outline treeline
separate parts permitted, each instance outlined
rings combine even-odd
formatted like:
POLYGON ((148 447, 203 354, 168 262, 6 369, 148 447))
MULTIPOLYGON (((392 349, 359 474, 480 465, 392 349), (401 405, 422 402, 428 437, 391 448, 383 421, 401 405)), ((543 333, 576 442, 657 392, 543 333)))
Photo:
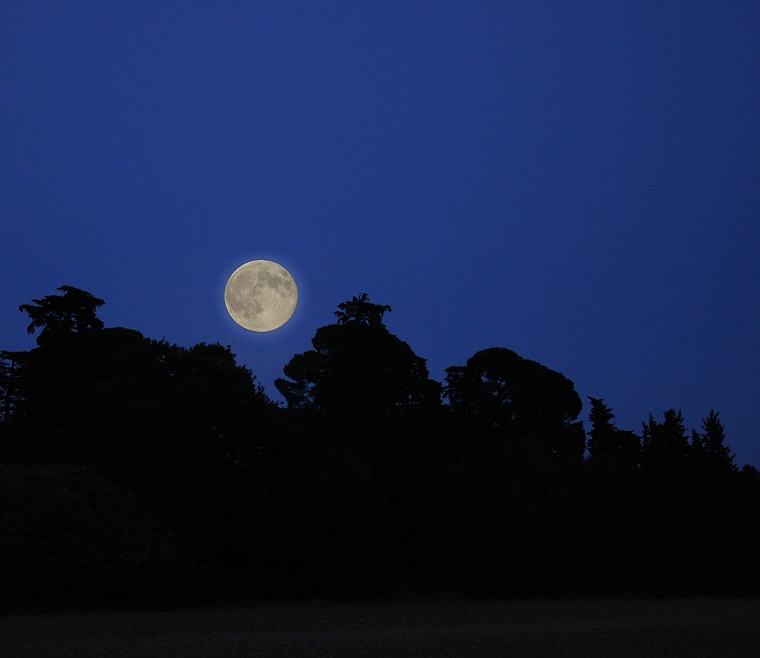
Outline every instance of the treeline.
POLYGON ((760 523, 760 478, 755 467, 736 468, 718 413, 710 411, 698 429, 687 432, 680 412, 667 410, 660 421, 650 415, 639 434, 617 428, 604 400, 592 398, 588 437, 579 418, 583 404, 568 377, 502 347, 487 349, 448 369, 444 383, 431 380, 424 360, 384 326, 384 314, 392 310, 361 295, 338 306, 335 323, 317 329, 311 350, 293 356, 276 383, 288 406, 276 405, 226 346, 202 343, 188 349, 123 328, 105 328, 96 313, 103 301, 77 288, 62 286, 60 292, 22 305, 38 344, 28 352, 2 352, 0 363, 0 605, 7 610, 56 606, 136 606, 272 599, 375 597, 456 593, 477 596, 757 594, 760 590, 760 523))

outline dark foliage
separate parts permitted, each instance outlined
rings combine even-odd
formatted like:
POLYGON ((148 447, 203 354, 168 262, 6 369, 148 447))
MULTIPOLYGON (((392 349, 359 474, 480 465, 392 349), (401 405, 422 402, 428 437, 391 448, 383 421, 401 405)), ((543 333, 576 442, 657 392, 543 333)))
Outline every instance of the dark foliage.
POLYGON ((65 285, 58 288, 64 295, 48 295, 40 299, 34 299, 32 304, 23 304, 18 309, 28 314, 31 320, 27 330, 30 334, 41 329, 36 341, 40 346, 58 341, 68 341, 95 333, 102 329, 103 323, 96 315, 96 309, 104 304, 104 301, 95 297, 89 293, 74 287, 65 285))
POLYGON ((141 605, 182 601, 195 598, 205 587, 202 572, 187 550, 179 544, 175 535, 158 521, 135 495, 118 487, 89 468, 58 464, 47 466, 0 465, 0 606, 8 608, 31 608, 45 604, 84 606, 123 605, 141 605))
POLYGON ((440 405, 440 384, 430 379, 425 360, 415 355, 410 346, 389 332, 383 322, 383 314, 391 308, 370 303, 365 293, 358 298, 339 305, 338 323, 319 328, 312 340, 314 349, 295 356, 283 369, 288 379, 277 379, 275 385, 287 400, 289 407, 309 411, 345 434, 383 429, 396 418, 429 411, 440 405))
POLYGON ((661 423, 650 416, 640 436, 615 426, 613 412, 600 398, 591 398, 588 456, 580 415, 582 402, 568 377, 504 348, 482 349, 461 366, 448 368, 445 387, 431 379, 424 361, 383 322, 389 306, 371 303, 365 293, 337 306, 336 323, 317 329, 310 350, 292 357, 276 385, 288 401, 287 409, 274 404, 226 346, 202 343, 189 348, 147 338, 132 329, 103 327, 95 311, 104 302, 83 291, 63 285, 61 292, 21 306, 39 333, 35 350, 0 354, 0 603, 9 609, 50 605, 111 606, 270 598, 341 598, 455 592, 481 596, 604 594, 743 594, 760 592, 760 572, 754 551, 759 544, 760 476, 752 465, 737 470, 717 412, 712 411, 689 437, 680 412, 667 410, 661 423))
POLYGON ((613 421, 614 415, 601 399, 590 397, 591 405, 589 419, 592 425, 589 435, 588 443, 589 461, 595 464, 602 463, 608 467, 616 466, 619 468, 634 469, 639 466, 641 455, 641 440, 632 432, 618 429, 613 421))
POLYGON ((696 472, 709 478, 726 479, 736 474, 737 468, 734 462, 734 456, 731 452, 729 446, 725 444, 725 431, 717 412, 711 410, 707 417, 703 419, 701 428, 702 432, 692 430, 692 465, 696 472))
POLYGON ((504 348, 492 348, 477 352, 465 365, 447 368, 445 394, 454 413, 471 417, 478 425, 497 430, 508 439, 518 440, 529 436, 536 445, 542 444, 548 454, 567 458, 572 461, 580 461, 585 449, 585 436, 581 423, 575 422, 583 406, 572 382, 561 374, 531 360, 521 357, 511 350, 504 348))

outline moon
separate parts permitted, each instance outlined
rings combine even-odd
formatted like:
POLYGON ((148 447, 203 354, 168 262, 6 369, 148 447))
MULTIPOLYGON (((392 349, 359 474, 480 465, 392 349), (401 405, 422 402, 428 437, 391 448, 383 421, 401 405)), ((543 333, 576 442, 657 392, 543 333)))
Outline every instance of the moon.
POLYGON ((294 313, 298 299, 298 290, 292 275, 283 267, 277 263, 266 260, 254 260, 240 266, 230 276, 225 287, 224 296, 226 308, 234 321, 246 329, 257 332, 267 332, 277 329, 286 323, 294 313))

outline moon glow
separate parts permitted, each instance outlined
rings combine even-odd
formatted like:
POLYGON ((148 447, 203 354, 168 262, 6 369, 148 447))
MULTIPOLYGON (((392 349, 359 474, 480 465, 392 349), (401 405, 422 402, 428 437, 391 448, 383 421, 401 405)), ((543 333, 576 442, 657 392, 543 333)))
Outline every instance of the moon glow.
POLYGON ((269 332, 282 326, 290 319, 296 307, 298 299, 297 287, 291 274, 283 267, 275 262, 264 260, 256 260, 245 263, 235 270, 229 278, 225 287, 224 296, 226 308, 234 321, 245 329, 258 332, 269 332))

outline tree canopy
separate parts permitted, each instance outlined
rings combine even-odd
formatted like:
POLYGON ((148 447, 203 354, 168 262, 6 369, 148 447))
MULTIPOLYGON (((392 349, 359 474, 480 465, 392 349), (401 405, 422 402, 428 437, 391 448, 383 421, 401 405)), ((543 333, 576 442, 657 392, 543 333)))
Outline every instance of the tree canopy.
POLYGON ((424 359, 416 355, 408 344, 389 332, 383 322, 383 314, 391 310, 389 306, 370 303, 366 293, 338 305, 337 323, 318 328, 312 342, 314 349, 294 356, 282 371, 289 379, 279 378, 274 383, 292 408, 314 410, 321 414, 354 418, 361 417, 372 423, 382 417, 402 415, 412 410, 440 403, 440 385, 430 378, 424 359))
POLYGON ((380 305, 369 302, 369 297, 367 293, 363 293, 358 297, 354 296, 350 301, 343 302, 337 305, 339 310, 334 313, 337 318, 338 324, 344 325, 354 322, 368 326, 374 327, 383 325, 383 317, 385 313, 392 310, 389 305, 380 305))
POLYGON ((582 403, 571 381, 561 374, 505 348, 492 348, 476 352, 464 366, 454 366, 446 369, 446 384, 444 392, 454 412, 474 417, 480 422, 499 429, 512 437, 532 436, 546 441, 552 452, 568 455, 580 460, 586 447, 582 424, 575 422, 582 409, 582 403))
POLYGON ((702 421, 701 432, 692 430, 692 451, 695 468, 701 473, 713 477, 724 478, 736 473, 737 468, 734 462, 735 455, 731 453, 730 447, 725 443, 725 430, 719 418, 719 413, 712 409, 702 421))
POLYGON ((588 440, 588 449, 591 461, 606 461, 630 468, 637 468, 639 464, 641 447, 640 440, 633 432, 618 429, 613 421, 614 415, 602 399, 590 397, 591 409, 589 416, 591 427, 588 440))
POLYGON ((89 293, 73 286, 62 285, 58 290, 63 291, 64 295, 47 295, 40 299, 33 299, 33 304, 22 304, 18 309, 27 313, 31 321, 26 331, 31 334, 40 328, 40 332, 36 342, 41 346, 67 337, 74 333, 82 335, 98 331, 103 328, 103 323, 96 315, 96 309, 104 304, 103 300, 95 297, 89 293))
POLYGON ((711 411, 689 435, 681 411, 667 410, 660 422, 651 413, 640 435, 616 427, 613 410, 600 398, 590 397, 588 445, 580 417, 582 402, 570 378, 504 347, 485 348, 446 372, 445 387, 430 377, 425 360, 385 326, 390 306, 371 302, 366 292, 338 305, 335 323, 316 329, 310 350, 292 356, 276 383, 288 406, 275 404, 227 346, 202 343, 187 348, 122 327, 105 327, 96 314, 103 301, 75 287, 61 286, 62 295, 50 295, 21 306, 38 335, 35 349, 0 354, 0 609, 44 605, 141 605, 293 598, 343 598, 455 592, 476 596, 624 594, 754 594, 760 593, 760 569, 755 556, 760 537, 760 476, 753 466, 736 467, 718 411, 711 411))

